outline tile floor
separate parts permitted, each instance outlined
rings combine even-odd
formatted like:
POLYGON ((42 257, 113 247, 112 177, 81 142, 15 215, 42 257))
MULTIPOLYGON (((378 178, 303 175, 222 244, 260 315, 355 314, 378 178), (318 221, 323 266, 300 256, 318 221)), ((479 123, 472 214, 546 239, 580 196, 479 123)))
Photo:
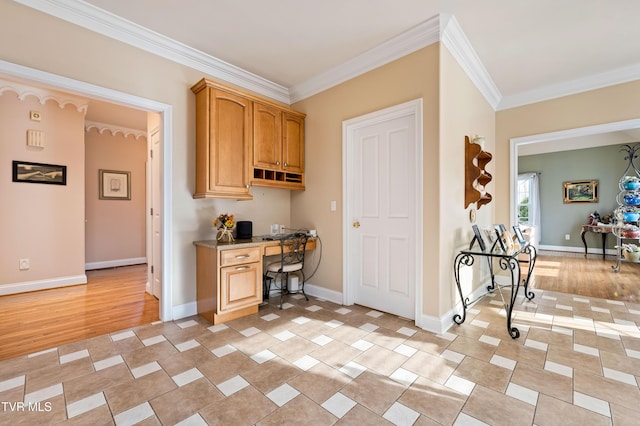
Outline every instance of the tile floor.
POLYGON ((98 424, 230 425, 261 424, 329 425, 333 424, 466 425, 638 424, 640 413, 640 329, 640 305, 535 290, 536 296, 531 302, 519 297, 514 313, 514 324, 522 335, 513 341, 507 333, 503 307, 498 297, 487 296, 473 305, 463 326, 454 325, 446 334, 438 335, 418 329, 410 321, 359 306, 345 307, 313 298, 307 302, 299 295, 290 295, 283 311, 274 304, 261 308, 259 314, 215 326, 198 317, 143 326, 70 344, 32 355, 0 362, 0 425, 98 424))

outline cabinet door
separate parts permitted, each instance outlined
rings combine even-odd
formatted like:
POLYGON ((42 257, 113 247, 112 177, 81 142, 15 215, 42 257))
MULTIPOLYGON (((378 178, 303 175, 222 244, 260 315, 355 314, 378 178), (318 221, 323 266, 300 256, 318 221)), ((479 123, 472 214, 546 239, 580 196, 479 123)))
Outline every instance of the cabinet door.
POLYGON ((262 283, 261 279, 262 272, 261 263, 255 263, 225 267, 220 269, 221 278, 220 283, 219 313, 224 313, 238 309, 256 305, 262 302, 262 283))
POLYGON ((285 112, 283 114, 283 136, 282 159, 282 169, 286 171, 301 173, 304 171, 304 118, 285 112))
POLYGON ((279 169, 281 162, 282 140, 282 111, 274 107, 265 105, 255 102, 253 105, 253 123, 254 127, 253 134, 253 166, 262 168, 279 169))
POLYGON ((217 89, 211 89, 209 129, 209 190, 219 194, 227 194, 231 196, 241 194, 249 195, 250 169, 251 125, 251 100, 217 89))

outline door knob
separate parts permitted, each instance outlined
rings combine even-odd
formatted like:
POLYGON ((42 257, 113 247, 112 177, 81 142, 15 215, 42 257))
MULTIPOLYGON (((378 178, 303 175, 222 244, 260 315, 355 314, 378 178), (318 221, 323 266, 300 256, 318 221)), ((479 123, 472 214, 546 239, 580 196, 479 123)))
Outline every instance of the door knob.
POLYGON ((355 221, 353 224, 354 229, 355 228, 359 228, 360 227, 360 223, 359 221, 355 221))

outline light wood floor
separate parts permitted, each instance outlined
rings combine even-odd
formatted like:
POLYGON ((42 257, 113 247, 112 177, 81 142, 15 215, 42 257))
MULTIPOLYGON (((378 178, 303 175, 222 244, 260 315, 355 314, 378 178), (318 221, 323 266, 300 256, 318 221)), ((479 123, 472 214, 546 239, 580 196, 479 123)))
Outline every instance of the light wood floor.
MULTIPOLYGON (((0 360, 11 358, 155 321, 159 319, 158 300, 145 292, 146 274, 146 265, 133 266, 87 272, 89 284, 0 297, 0 360)), ((531 283, 531 288, 594 297, 640 303, 640 264, 623 263, 619 273, 613 272, 611 266, 615 263, 612 257, 602 260, 600 256, 590 255, 587 259, 581 254, 540 251, 531 283)))
POLYGON ((157 299, 145 292, 147 265, 135 265, 124 267, 91 271, 87 271, 88 284, 5 296, 0 296, 0 360, 16 357, 73 342, 152 322, 159 319, 159 304, 157 299))
POLYGON ((628 263, 622 263, 620 271, 616 273, 611 269, 616 262, 614 256, 607 256, 604 261, 601 255, 589 254, 586 259, 582 253, 575 253, 540 251, 535 265, 535 269, 530 284, 531 288, 535 288, 592 297, 636 303, 640 303, 640 264, 628 263))

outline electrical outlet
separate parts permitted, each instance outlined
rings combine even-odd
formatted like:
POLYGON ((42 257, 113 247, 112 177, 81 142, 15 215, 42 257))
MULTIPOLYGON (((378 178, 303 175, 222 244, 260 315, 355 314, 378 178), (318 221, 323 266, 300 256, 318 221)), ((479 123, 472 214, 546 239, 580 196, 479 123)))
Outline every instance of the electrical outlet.
POLYGON ((570 234, 565 234, 565 240, 570 240, 570 234))
POLYGON ((28 259, 20 259, 19 262, 19 269, 22 270, 28 270, 30 267, 30 260, 28 259))
POLYGON ((330 206, 330 211, 336 211, 337 209, 337 202, 335 201, 331 201, 330 206))

